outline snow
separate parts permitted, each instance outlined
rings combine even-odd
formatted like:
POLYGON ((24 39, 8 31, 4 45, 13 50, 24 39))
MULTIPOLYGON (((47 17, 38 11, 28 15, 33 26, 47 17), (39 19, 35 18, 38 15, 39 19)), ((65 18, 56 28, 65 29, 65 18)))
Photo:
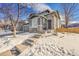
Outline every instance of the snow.
POLYGON ((58 36, 50 35, 47 34, 47 36, 43 35, 43 37, 39 38, 37 42, 33 45, 34 46, 27 51, 26 49, 21 55, 30 56, 72 56, 79 55, 79 45, 78 47, 79 43, 79 34, 70 33, 66 33, 62 34, 63 33, 58 33, 58 36))
POLYGON ((0 34, 1 35, 9 34, 13 32, 9 31, 1 31, 0 34))
POLYGON ((51 34, 53 33, 44 34, 40 34, 42 35, 38 37, 40 38, 36 38, 32 37, 34 36, 39 33, 30 33, 28 32, 26 33, 17 34, 17 37, 15 38, 12 37, 12 34, 11 36, 7 36, 0 38, 0 53, 4 52, 4 51, 12 49, 13 47, 19 44, 22 44, 25 40, 30 39, 34 40, 34 44, 33 42, 32 46, 28 47, 30 46, 26 47, 28 48, 26 49, 22 52, 21 52, 20 56, 75 56, 79 55, 79 34, 73 33, 58 33, 58 36, 51 34), (8 42, 8 45, 7 43, 3 44, 4 42, 8 42), (7 40, 4 39, 8 38, 7 39, 7 40))
POLYGON ((13 47, 19 44, 20 44, 26 40, 30 37, 35 35, 36 34, 38 33, 32 33, 24 32, 26 33, 18 34, 16 35, 16 39, 15 37, 14 39, 12 35, 3 37, 0 38, 0 53, 4 52, 4 51, 12 49, 13 47))

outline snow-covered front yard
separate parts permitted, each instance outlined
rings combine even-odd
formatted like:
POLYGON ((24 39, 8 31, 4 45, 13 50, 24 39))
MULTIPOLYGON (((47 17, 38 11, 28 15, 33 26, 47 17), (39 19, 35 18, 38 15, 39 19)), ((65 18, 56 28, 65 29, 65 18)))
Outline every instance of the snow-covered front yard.
POLYGON ((13 47, 17 45, 22 43, 23 41, 28 39, 30 37, 35 35, 36 34, 38 33, 31 33, 25 32, 27 33, 18 34, 17 33, 16 38, 12 38, 14 37, 12 35, 1 37, 0 38, 0 53, 4 52, 4 51, 12 49, 13 47))
POLYGON ((42 35, 38 37, 34 36, 38 33, 30 33, 29 32, 25 33, 17 34, 16 38, 13 38, 11 34, 11 36, 5 36, 0 38, 0 53, 2 53, 4 51, 9 50, 16 46, 19 48, 17 49, 23 51, 18 55, 23 56, 72 56, 79 55, 79 34, 71 33, 58 33, 58 36, 51 34, 53 33, 44 34, 40 34, 42 35), (25 42, 24 44, 22 43, 25 42))
POLYGON ((44 36, 38 39, 38 40, 34 45, 29 51, 25 51, 23 55, 22 53, 21 55, 32 56, 72 56, 79 55, 79 34, 69 33, 63 33, 65 34, 59 33, 58 36, 50 35, 46 35, 48 36, 42 35, 44 36))

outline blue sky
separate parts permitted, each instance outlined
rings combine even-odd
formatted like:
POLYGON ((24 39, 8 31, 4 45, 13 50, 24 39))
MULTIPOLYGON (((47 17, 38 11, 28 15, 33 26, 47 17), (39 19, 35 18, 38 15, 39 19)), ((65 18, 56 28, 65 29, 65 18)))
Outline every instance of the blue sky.
MULTIPOLYGON (((63 14, 61 5, 59 3, 46 3, 44 5, 46 5, 46 6, 48 9, 51 8, 52 10, 58 10, 60 14, 63 14)), ((36 10, 42 9, 44 7, 41 5, 37 7, 34 9, 35 11, 33 11, 33 9, 32 8, 29 8, 27 10, 31 10, 32 11, 35 12, 36 10), (41 7, 42 7, 42 8, 41 7)), ((79 21, 79 15, 77 15, 78 16, 77 18, 75 16, 74 18, 73 21, 79 21)), ((36 5, 34 5, 34 7, 37 6, 37 4, 36 5)), ((77 11, 77 14, 79 13, 79 11, 77 11)), ((79 8, 79 6, 76 7, 79 8)), ((30 11, 29 11, 30 12, 30 11)), ((71 21, 72 21, 72 20, 71 21)))
MULTIPOLYGON (((56 3, 43 3, 52 9, 53 10, 57 10, 61 12, 60 8, 61 10, 60 4, 56 3)), ((30 7, 31 8, 28 7, 27 9, 28 13, 35 12, 37 11, 35 10, 34 10, 30 7)), ((38 8, 42 7, 43 6, 39 6, 38 8)))
POLYGON ((61 6, 60 8, 60 4, 54 3, 47 3, 48 6, 55 10, 60 10, 61 6))
MULTIPOLYGON (((30 7, 29 3, 27 6, 27 7, 26 11, 28 15, 29 14, 32 12, 33 13, 38 11, 36 10, 45 9, 46 8, 46 7, 50 9, 51 8, 53 10, 57 10, 61 13, 62 13, 62 9, 59 3, 45 3, 41 4, 40 2, 40 4, 37 8, 37 4, 32 7, 34 8, 30 7), (35 6, 36 6, 36 7, 35 8, 35 6), (45 8, 44 8, 44 7, 45 7, 45 8)), ((17 10, 17 5, 15 4, 12 8, 13 10, 13 12, 14 14, 17 10), (15 9, 15 10, 14 11, 14 9, 15 9)), ((24 16, 24 15, 20 18, 25 20, 27 17, 28 16, 24 16)), ((5 8, 6 4, 0 4, 0 8, 2 6, 3 7, 4 6, 5 8)), ((4 15, 2 14, 0 14, 0 18, 3 18, 4 15)), ((79 21, 78 17, 77 19, 74 20, 79 21)), ((79 7, 78 6, 78 8, 79 8, 79 7)))

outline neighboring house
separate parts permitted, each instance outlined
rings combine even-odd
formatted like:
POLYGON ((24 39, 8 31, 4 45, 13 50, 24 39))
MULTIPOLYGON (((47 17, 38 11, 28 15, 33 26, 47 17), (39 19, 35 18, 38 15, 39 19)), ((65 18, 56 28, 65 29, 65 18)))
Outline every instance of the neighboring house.
POLYGON ((59 13, 56 11, 52 11, 52 12, 48 10, 46 10, 40 13, 35 13, 37 14, 34 13, 30 14, 29 19, 28 17, 29 25, 29 32, 43 32, 47 30, 54 30, 61 27, 60 18, 59 13))
POLYGON ((3 19, 0 19, 0 30, 1 32, 4 28, 4 26, 3 19))
POLYGON ((1 22, 0 24, 0 31, 2 31, 4 27, 4 26, 1 22))
POLYGON ((0 19, 0 30, 10 30, 10 21, 2 19, 1 21, 0 19))
POLYGON ((28 21, 24 20, 20 20, 22 21, 19 21, 17 27, 17 31, 29 31, 29 25, 28 21))

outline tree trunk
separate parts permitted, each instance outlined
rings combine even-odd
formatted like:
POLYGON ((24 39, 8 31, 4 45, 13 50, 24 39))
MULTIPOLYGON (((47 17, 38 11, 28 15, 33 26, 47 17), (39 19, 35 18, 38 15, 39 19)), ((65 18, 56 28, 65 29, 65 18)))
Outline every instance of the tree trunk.
POLYGON ((68 18, 65 18, 65 26, 67 29, 68 25, 68 18))
POLYGON ((18 14, 17 19, 15 24, 13 24, 13 37, 16 37, 16 26, 18 22, 20 13, 20 4, 18 2, 17 6, 18 4, 18 14))
POLYGON ((16 26, 13 26, 13 37, 16 37, 16 26))

